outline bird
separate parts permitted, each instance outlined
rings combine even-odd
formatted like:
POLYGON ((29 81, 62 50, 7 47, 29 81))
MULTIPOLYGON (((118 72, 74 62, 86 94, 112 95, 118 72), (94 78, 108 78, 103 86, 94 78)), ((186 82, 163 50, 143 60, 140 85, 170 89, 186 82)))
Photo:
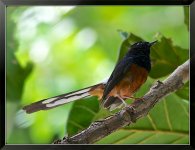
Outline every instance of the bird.
POLYGON ((49 98, 44 99, 30 104, 23 107, 23 110, 28 114, 36 112, 42 110, 46 110, 54 108, 65 104, 74 101, 82 99, 87 97, 96 96, 100 102, 100 104, 102 107, 111 111, 117 108, 121 108, 123 105, 127 107, 126 99, 138 99, 133 96, 138 90, 146 81, 151 68, 150 52, 151 48, 157 41, 152 42, 140 41, 129 46, 126 54, 121 60, 117 62, 113 71, 107 81, 102 82, 79 90, 60 95, 49 98))

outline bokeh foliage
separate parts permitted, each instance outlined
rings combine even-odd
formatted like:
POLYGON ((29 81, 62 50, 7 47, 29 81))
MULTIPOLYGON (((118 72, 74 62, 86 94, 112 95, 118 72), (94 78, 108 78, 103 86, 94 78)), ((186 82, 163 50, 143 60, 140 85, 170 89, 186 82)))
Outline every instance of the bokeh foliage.
POLYGON ((15 55, 15 52, 18 48, 18 42, 13 34, 14 33, 15 33, 16 28, 12 28, 17 24, 11 19, 13 18, 9 15, 13 13, 13 9, 8 9, 8 16, 7 23, 8 21, 7 28, 9 29, 6 34, 7 38, 9 41, 6 46, 7 52, 7 58, 6 69, 7 93, 7 98, 11 101, 17 101, 21 98, 23 87, 23 85, 27 76, 31 73, 32 68, 32 64, 30 63, 28 63, 26 67, 22 67, 19 63, 15 55), (14 78, 13 79, 13 75, 15 75, 18 74, 18 76, 14 76, 14 78))
MULTIPOLYGON (((57 138, 61 138, 65 135, 72 135, 87 127, 92 121, 100 119, 112 113, 100 108, 96 98, 90 98, 71 103, 48 111, 41 111, 31 115, 26 115, 19 109, 24 105, 38 100, 79 89, 88 86, 95 84, 109 76, 118 59, 121 59, 130 45, 137 41, 153 41, 157 39, 158 43, 151 50, 152 70, 147 81, 136 94, 137 97, 141 96, 148 91, 151 86, 157 79, 162 80, 168 76, 176 67, 188 59, 189 48, 188 41, 188 7, 157 7, 101 6, 80 6, 78 7, 8 7, 7 18, 7 68, 6 72, 7 78, 7 143, 50 143, 57 138)), ((189 82, 183 88, 167 97, 161 102, 155 106, 146 118, 140 119, 135 125, 119 130, 96 143, 115 143, 119 144, 126 143, 189 143, 189 116, 188 112, 189 106, 189 82)))

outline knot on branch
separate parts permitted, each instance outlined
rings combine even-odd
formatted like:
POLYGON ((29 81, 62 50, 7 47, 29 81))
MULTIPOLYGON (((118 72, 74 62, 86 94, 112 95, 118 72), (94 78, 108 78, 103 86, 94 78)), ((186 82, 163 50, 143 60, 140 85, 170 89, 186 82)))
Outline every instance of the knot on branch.
POLYGON ((152 88, 153 89, 157 89, 161 86, 164 85, 162 84, 164 83, 159 80, 157 80, 157 81, 152 88))

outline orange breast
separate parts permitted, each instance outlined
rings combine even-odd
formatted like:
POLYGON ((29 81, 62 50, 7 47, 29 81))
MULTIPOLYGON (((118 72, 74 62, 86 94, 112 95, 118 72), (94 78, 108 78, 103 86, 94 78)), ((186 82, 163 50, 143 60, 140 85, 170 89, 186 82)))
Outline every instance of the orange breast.
POLYGON ((115 87, 109 94, 109 96, 115 96, 119 95, 122 98, 129 97, 133 95, 141 86, 146 80, 148 75, 148 71, 146 69, 135 64, 133 64, 130 69, 126 74, 125 76, 115 87))

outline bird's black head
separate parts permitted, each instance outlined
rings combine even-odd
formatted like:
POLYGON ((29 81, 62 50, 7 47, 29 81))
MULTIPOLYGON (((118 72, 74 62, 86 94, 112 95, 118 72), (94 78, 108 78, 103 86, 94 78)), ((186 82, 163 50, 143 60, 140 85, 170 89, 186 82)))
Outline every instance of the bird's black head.
POLYGON ((135 55, 133 54, 138 55, 144 55, 149 56, 150 54, 150 47, 158 41, 155 41, 150 43, 148 42, 140 42, 134 43, 131 47, 129 51, 129 54, 132 54, 135 55))

